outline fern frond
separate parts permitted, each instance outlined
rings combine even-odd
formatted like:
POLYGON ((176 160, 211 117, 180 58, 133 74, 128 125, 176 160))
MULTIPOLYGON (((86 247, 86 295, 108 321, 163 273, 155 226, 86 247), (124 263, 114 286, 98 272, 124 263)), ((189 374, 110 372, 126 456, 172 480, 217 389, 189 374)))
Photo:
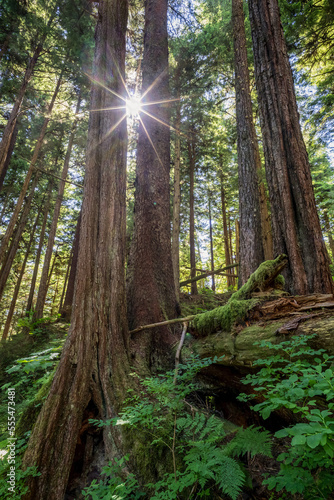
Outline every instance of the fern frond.
POLYGON ((227 446, 225 450, 226 455, 233 456, 239 456, 248 453, 253 457, 258 454, 271 457, 271 445, 270 434, 268 431, 251 426, 245 429, 241 428, 236 432, 235 436, 227 446))

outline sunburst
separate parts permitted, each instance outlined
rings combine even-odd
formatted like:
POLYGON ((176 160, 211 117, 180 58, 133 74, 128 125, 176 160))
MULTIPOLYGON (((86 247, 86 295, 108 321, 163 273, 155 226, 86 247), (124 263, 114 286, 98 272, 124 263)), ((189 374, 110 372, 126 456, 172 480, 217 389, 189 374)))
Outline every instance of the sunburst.
MULTIPOLYGON (((175 128, 169 123, 162 120, 145 109, 147 107, 178 102, 181 98, 175 98, 151 101, 144 99, 148 96, 150 91, 158 84, 166 73, 167 69, 162 72, 146 90, 140 98, 137 93, 133 94, 130 93, 117 65, 115 66, 121 78, 122 83, 126 92, 127 96, 125 97, 116 92, 100 81, 88 75, 87 75, 93 83, 99 85, 107 91, 120 99, 124 102, 124 105, 90 110, 93 112, 110 111, 117 111, 124 110, 124 114, 120 118, 106 134, 102 139, 101 142, 113 132, 123 120, 127 117, 137 120, 139 120, 148 139, 157 156, 160 163, 162 163, 157 150, 142 119, 143 114, 181 135, 185 135, 179 130, 175 128)), ((181 99, 188 98, 190 96, 187 96, 181 99)))

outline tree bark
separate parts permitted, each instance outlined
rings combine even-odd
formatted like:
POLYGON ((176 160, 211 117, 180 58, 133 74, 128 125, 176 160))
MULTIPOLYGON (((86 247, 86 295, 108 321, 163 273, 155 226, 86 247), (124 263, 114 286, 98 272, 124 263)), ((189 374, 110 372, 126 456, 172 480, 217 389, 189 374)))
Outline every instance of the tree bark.
POLYGON ((48 242, 44 259, 43 267, 39 287, 34 316, 36 320, 40 319, 43 315, 43 311, 47 293, 47 284, 54 243, 56 235, 57 228, 65 187, 65 183, 68 172, 69 165, 78 118, 79 109, 80 109, 81 96, 79 96, 76 111, 76 117, 73 123, 70 135, 66 153, 63 168, 61 175, 61 179, 59 183, 57 197, 54 209, 53 217, 49 233, 48 242))
MULTIPOLYGON (((189 225, 190 229, 189 234, 190 256, 190 263, 191 271, 190 275, 191 279, 196 278, 196 265, 195 242, 195 223, 194 200, 194 187, 195 165, 195 151, 194 138, 188 140, 189 171, 190 181, 190 197, 189 201, 190 207, 190 214, 189 225)), ((198 292, 197 285, 196 281, 191 281, 191 294, 195 296, 198 292)))
MULTIPOLYGON (((99 418, 106 419, 113 417, 124 399, 126 390, 129 385, 128 374, 130 370, 127 356, 128 336, 126 317, 125 285, 126 183, 126 115, 120 110, 110 110, 121 105, 122 101, 111 92, 124 96, 123 82, 125 71, 125 38, 128 6, 126 1, 106 0, 99 3, 99 17, 97 25, 94 67, 94 83, 92 87, 91 110, 101 109, 90 114, 86 168, 78 264, 71 327, 50 391, 32 432, 24 458, 24 467, 36 464, 41 476, 29 479, 25 500, 58 500, 64 497, 79 434, 85 411, 89 405, 90 411, 99 418), (113 91, 108 92, 105 86, 113 91), (104 82, 102 86, 96 82, 104 82)), ((106 427, 103 436, 106 461, 111 458, 113 445, 120 446, 119 437, 106 427)))
POLYGON ((215 280, 214 275, 215 277, 214 270, 214 259, 213 240, 212 220, 211 215, 211 199, 209 194, 209 222, 210 242, 210 248, 211 262, 211 266, 212 286, 212 291, 215 291, 215 280))
POLYGON ((334 290, 329 267, 329 259, 322 235, 314 197, 309 162, 300 127, 292 74, 281 24, 278 4, 277 0, 249 0, 249 8, 252 33, 256 82, 258 95, 266 168, 266 172, 272 210, 272 220, 274 249, 274 253, 287 253, 290 264, 285 272, 286 288, 292 293, 304 294, 313 292, 330 293, 334 290))
POLYGON ((10 240, 11 238, 23 204, 36 163, 41 149, 48 124, 50 120, 53 107, 61 85, 62 73, 57 82, 55 90, 48 108, 48 111, 35 146, 33 156, 23 185, 20 194, 10 221, 1 242, 0 253, 0 263, 2 263, 10 240))
MULTIPOLYGON (((157 322, 177 316, 178 306, 175 293, 171 247, 169 175, 170 171, 170 151, 169 110, 166 105, 156 104, 149 107, 150 115, 157 117, 159 122, 144 112, 140 113, 140 119, 137 158, 135 204, 134 215, 134 232, 131 246, 128 273, 128 299, 129 327, 133 329, 140 325, 157 322)), ((145 111, 145 102, 161 102, 169 99, 168 69, 167 0, 146 0, 145 7, 144 48, 142 68, 143 74, 143 101, 145 111)), ((166 347, 175 341, 175 334, 166 327, 154 333, 154 331, 145 332, 136 338, 136 343, 132 351, 135 365, 139 370, 150 367, 154 359, 160 359, 164 365, 166 354, 166 347)))
POLYGON ((264 259, 263 234, 261 223, 259 182, 257 173, 261 166, 260 156, 253 119, 252 105, 250 93, 250 85, 248 67, 245 28, 244 23, 243 0, 232 0, 232 15, 234 46, 235 81, 236 97, 237 135, 238 163, 239 195, 240 241, 240 256, 239 283, 243 285, 264 259))
POLYGON ((14 128, 10 141, 10 143, 8 149, 6 158, 4 164, 3 169, 0 175, 0 190, 1 192, 3 186, 5 177, 7 172, 15 145, 17 137, 18 131, 18 124, 16 121, 14 128))
MULTIPOLYGON (((221 197, 222 209, 223 225, 224 247, 225 262, 225 266, 230 266, 231 262, 231 258, 230 254, 229 243, 228 231, 227 220, 226 208, 225 193, 223 177, 223 173, 221 173, 221 197)), ((233 284, 232 279, 231 277, 227 277, 227 285, 229 289, 233 284)))
POLYGON ((55 8, 49 19, 47 26, 39 42, 29 63, 25 73, 21 87, 11 112, 11 114, 7 124, 4 130, 0 146, 0 175, 2 174, 7 158, 12 136, 15 126, 27 88, 33 74, 34 69, 38 59, 42 51, 44 43, 56 14, 56 8, 55 8))
POLYGON ((64 301, 61 312, 63 318, 69 321, 70 319, 74 293, 75 278, 76 276, 78 259, 79 251, 80 231, 81 221, 81 210, 80 212, 77 223, 73 244, 72 251, 72 255, 71 268, 68 281, 68 284, 64 301))
POLYGON ((334 243, 332 231, 330 227, 329 219, 327 211, 323 211, 323 215, 325 224, 325 230, 326 230, 330 248, 331 250, 332 258, 332 262, 334 262, 334 243))
MULTIPOLYGON (((175 142, 174 180, 174 187, 173 210, 172 242, 172 253, 173 269, 176 297, 179 301, 179 278, 180 274, 179 267, 179 246, 180 224, 181 189, 180 178, 180 165, 181 143, 179 131, 181 123, 181 105, 179 101, 177 104, 175 126, 176 131, 175 142)), ((179 85, 179 79, 178 70, 177 68, 176 77, 176 84, 179 85)), ((180 97, 179 90, 178 91, 178 97, 180 97)))
POLYGON ((2 341, 6 341, 8 337, 9 330, 11 325, 14 313, 19 292, 26 265, 29 256, 32 243, 33 242, 37 226, 41 211, 40 207, 34 225, 31 232, 24 259, 21 268, 17 282, 16 282, 14 291, 10 306, 2 335, 2 341))

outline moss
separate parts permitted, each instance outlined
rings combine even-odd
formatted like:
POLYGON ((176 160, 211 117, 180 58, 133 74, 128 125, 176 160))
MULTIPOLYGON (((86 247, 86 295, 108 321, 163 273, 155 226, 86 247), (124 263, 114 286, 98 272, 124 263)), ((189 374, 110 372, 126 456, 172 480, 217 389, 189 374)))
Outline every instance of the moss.
POLYGON ((261 298, 251 298, 252 293, 264 290, 273 283, 279 273, 286 264, 287 260, 286 255, 281 255, 274 260, 263 262, 255 272, 250 277, 246 283, 236 292, 230 298, 226 305, 217 308, 205 313, 199 314, 193 319, 193 325, 196 332, 196 336, 202 337, 221 330, 229 333, 235 323, 243 321, 250 309, 251 309, 261 301, 261 298))
POLYGON ((43 385, 37 393, 35 397, 27 406, 23 412, 17 424, 16 432, 18 436, 21 436, 28 431, 31 430, 36 421, 44 401, 48 394, 55 374, 55 369, 50 374, 47 381, 43 385))
POLYGON ((285 280, 283 276, 284 275, 278 274, 280 275, 276 276, 274 283, 275 288, 284 289, 285 284, 285 280))
POLYGON ((249 298, 253 292, 259 291, 263 291, 271 285, 274 281, 280 272, 285 266, 287 262, 287 257, 283 254, 275 259, 263 262, 258 268, 250 277, 246 283, 236 292, 232 296, 230 300, 241 300, 249 298))
POLYGON ((197 315, 194 319, 193 323, 197 336, 203 336, 208 335, 216 331, 221 330, 229 332, 231 331, 232 327, 235 323, 244 319, 248 311, 254 307, 259 301, 259 299, 239 300, 230 300, 225 306, 219 307, 208 312, 197 315))

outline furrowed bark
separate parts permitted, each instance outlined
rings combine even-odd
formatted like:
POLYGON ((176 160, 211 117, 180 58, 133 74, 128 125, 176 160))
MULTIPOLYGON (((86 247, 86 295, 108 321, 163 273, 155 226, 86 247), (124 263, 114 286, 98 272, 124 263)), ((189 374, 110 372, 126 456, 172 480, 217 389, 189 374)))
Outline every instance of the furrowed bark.
POLYGON ((78 218, 76 230, 73 243, 72 257, 70 274, 69 275, 68 284, 65 297, 64 302, 61 313, 63 318, 69 321, 71 316, 71 310, 73 301, 75 280, 77 269, 78 258, 79 252, 80 230, 81 222, 81 210, 78 218))
POLYGON ((189 234, 190 256, 190 263, 191 271, 190 276, 193 281, 191 281, 191 294, 195 295, 198 293, 196 281, 198 281, 193 279, 196 277, 196 265, 195 242, 195 224, 194 201, 194 187, 195 165, 195 149, 194 138, 190 139, 192 140, 188 140, 189 171, 190 181, 190 199, 189 201, 190 205, 189 234))
POLYGON ((253 117, 248 67, 245 28, 244 23, 243 0, 232 0, 232 13, 234 49, 237 129, 239 196, 240 238, 240 256, 239 285, 245 283, 249 277, 264 259, 263 234, 261 222, 259 182, 257 172, 261 167, 260 157, 255 129, 253 121, 253 117))
POLYGON ((266 172, 272 210, 272 220, 274 247, 274 253, 286 253, 290 261, 285 273, 287 290, 293 293, 303 294, 315 292, 322 293, 333 293, 333 284, 329 267, 329 259, 321 231, 314 195, 308 157, 300 126, 292 73, 280 18, 279 8, 277 0, 252 0, 248 2, 251 22, 256 79, 266 168, 266 172))
MULTIPOLYGON (((178 311, 174 284, 171 246, 169 177, 170 173, 170 136, 169 125, 170 113, 167 104, 154 104, 145 109, 145 102, 157 102, 169 100, 168 67, 167 0, 146 0, 145 6, 144 49, 142 66, 143 78, 143 109, 140 118, 137 158, 134 222, 134 232, 131 247, 128 271, 128 301, 129 325, 131 329, 143 324, 156 322, 175 317, 178 311), (159 121, 151 117, 156 116, 159 121)), ((175 341, 174 333, 167 327, 155 332, 145 332, 138 336, 132 350, 135 365, 139 370, 148 369, 157 357, 163 365, 165 363, 169 345, 175 341)))
MULTIPOLYGON (((119 110, 107 110, 121 106, 123 101, 95 82, 92 87, 91 110, 101 109, 90 114, 86 168, 78 264, 71 327, 50 391, 32 432, 24 458, 24 467, 36 464, 42 475, 38 477, 30 478, 24 500, 58 500, 64 497, 84 413, 88 406, 98 418, 106 419, 113 417, 122 403, 126 390, 131 384, 128 379, 129 368, 127 348, 129 342, 126 318, 125 286, 126 158, 126 116, 119 110)), ((108 0, 99 3, 99 19, 97 24, 94 66, 94 82, 101 81, 119 95, 124 96, 125 52, 125 38, 128 6, 126 1, 108 0)), ((121 447, 119 435, 105 428, 103 437, 106 461, 111 460, 113 447, 121 447)))
MULTIPOLYGON (((179 301, 179 277, 180 273, 179 268, 179 246, 180 224, 181 189, 180 180, 180 164, 181 142, 179 133, 181 122, 181 105, 178 101, 176 112, 175 129, 176 129, 175 144, 174 178, 174 187, 173 210, 172 246, 172 253, 173 269, 176 297, 179 301)), ((179 77, 177 68, 176 79, 176 85, 178 85, 179 77)))

